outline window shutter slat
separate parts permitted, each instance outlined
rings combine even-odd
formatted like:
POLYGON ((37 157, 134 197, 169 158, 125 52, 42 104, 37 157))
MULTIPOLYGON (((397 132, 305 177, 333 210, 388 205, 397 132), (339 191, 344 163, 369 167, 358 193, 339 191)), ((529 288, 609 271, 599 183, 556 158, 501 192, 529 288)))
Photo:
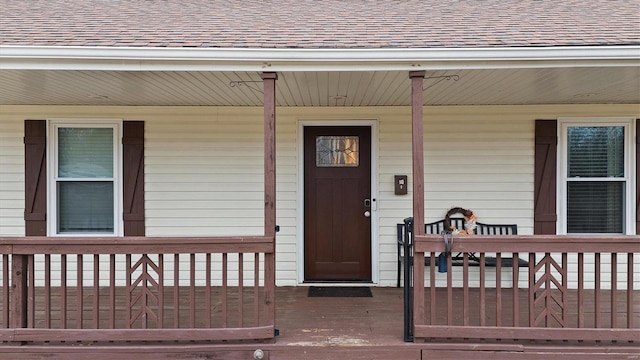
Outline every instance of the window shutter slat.
POLYGON ((556 208, 556 196, 557 132, 557 120, 536 120, 535 127, 535 163, 534 170, 535 174, 534 185, 534 234, 555 234, 557 217, 556 208))
POLYGON ((47 187, 46 164, 46 120, 25 120, 24 125, 25 163, 25 210, 24 214, 25 224, 25 236, 47 236, 46 212, 47 204, 47 196, 46 191, 47 187))
POLYGON ((145 236, 144 198, 144 121, 123 121, 123 209, 124 231, 124 236, 145 236))

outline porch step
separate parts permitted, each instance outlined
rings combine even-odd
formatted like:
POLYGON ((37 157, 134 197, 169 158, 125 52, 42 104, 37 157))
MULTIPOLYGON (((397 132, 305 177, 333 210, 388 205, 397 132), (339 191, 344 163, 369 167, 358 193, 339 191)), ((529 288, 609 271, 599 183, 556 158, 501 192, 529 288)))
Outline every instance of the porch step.
POLYGON ((452 360, 471 358, 475 360, 530 360, 547 358, 552 359, 561 358, 565 360, 599 360, 604 359, 619 360, 640 359, 640 347, 628 345, 610 346, 525 345, 517 344, 457 343, 424 343, 420 344, 408 343, 392 345, 370 346, 339 345, 331 346, 311 346, 288 344, 276 344, 210 345, 160 345, 134 344, 123 346, 93 346, 61 345, 37 346, 0 346, 0 360, 9 359, 40 359, 45 357, 52 360, 63 359, 107 359, 116 358, 141 360, 164 359, 223 359, 227 360, 256 359, 255 353, 261 354, 263 360, 331 360, 338 359, 361 360, 427 360, 431 359, 452 360))

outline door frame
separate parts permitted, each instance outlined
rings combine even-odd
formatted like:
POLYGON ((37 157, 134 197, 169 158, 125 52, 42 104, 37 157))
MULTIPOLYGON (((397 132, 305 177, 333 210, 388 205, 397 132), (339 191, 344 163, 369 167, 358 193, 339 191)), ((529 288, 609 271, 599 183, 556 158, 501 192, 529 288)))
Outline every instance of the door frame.
MULTIPOLYGON (((366 118, 368 119, 343 119, 298 120, 297 134, 298 162, 298 171, 297 181, 298 183, 297 208, 297 278, 298 284, 305 284, 304 279, 304 175, 304 127, 311 126, 344 127, 342 126, 362 126, 371 128, 371 195, 372 199, 379 199, 378 188, 378 149, 379 145, 378 130, 378 119, 366 118)), ((371 279, 373 284, 378 284, 379 280, 379 218, 378 213, 379 205, 377 200, 372 207, 371 224, 371 279)))

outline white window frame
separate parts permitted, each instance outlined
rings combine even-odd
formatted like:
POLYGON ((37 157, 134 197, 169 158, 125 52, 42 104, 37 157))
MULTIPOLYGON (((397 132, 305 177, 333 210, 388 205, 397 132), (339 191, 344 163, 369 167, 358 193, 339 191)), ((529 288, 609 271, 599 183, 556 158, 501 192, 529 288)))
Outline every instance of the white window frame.
POLYGON ((47 215, 47 236, 86 237, 123 236, 124 226, 122 204, 123 192, 122 165, 122 119, 47 119, 47 215), (105 233, 96 232, 86 233, 58 233, 57 198, 56 184, 58 180, 58 129, 63 127, 86 128, 112 128, 114 136, 113 152, 114 160, 113 178, 114 184, 114 231, 105 233))
MULTIPOLYGON (((567 193, 568 171, 567 166, 568 146, 567 133, 569 127, 582 126, 620 126, 624 127, 625 138, 624 141, 624 151, 625 159, 624 168, 625 176, 618 179, 624 179, 625 183, 625 193, 626 195, 624 213, 624 220, 625 235, 635 235, 635 209, 634 205, 635 193, 635 151, 633 151, 633 140, 635 140, 635 122, 633 117, 573 117, 571 118, 558 118, 558 142, 557 181, 557 205, 559 217, 557 224, 557 234, 563 235, 567 235, 567 193)), ((601 233, 597 234, 587 234, 590 235, 605 235, 601 233)))

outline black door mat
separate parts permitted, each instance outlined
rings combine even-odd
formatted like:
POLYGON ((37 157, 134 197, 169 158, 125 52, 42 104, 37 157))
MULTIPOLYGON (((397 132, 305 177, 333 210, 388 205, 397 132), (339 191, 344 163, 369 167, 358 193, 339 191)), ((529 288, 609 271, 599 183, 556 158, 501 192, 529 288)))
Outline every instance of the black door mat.
POLYGON ((371 291, 369 287, 323 287, 311 286, 309 288, 308 297, 372 297, 371 291))

